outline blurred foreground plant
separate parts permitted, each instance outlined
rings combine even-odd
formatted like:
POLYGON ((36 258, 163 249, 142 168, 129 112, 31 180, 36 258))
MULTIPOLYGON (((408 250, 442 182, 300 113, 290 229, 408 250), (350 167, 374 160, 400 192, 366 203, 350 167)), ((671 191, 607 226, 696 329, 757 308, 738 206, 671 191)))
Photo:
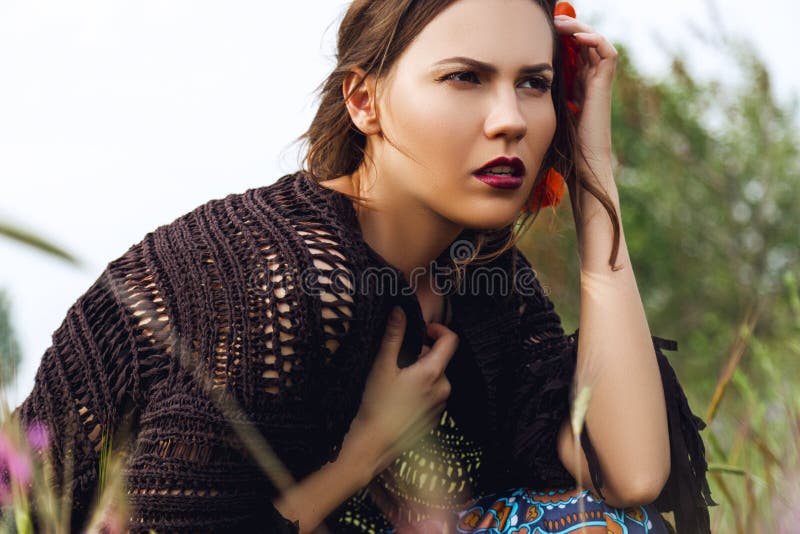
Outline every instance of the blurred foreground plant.
MULTIPOLYGON (((71 497, 67 490, 59 495, 53 487, 53 469, 49 451, 50 437, 48 429, 36 421, 24 429, 16 417, 11 416, 5 403, 0 400, 0 534, 31 534, 36 533, 57 534, 70 533, 71 497)), ((127 531, 128 508, 122 455, 112 453, 110 441, 106 435, 100 461, 100 469, 103 474, 103 483, 99 487, 92 513, 83 533, 91 534, 115 534, 127 531)), ((67 465, 64 488, 69 488, 71 476, 67 465)))

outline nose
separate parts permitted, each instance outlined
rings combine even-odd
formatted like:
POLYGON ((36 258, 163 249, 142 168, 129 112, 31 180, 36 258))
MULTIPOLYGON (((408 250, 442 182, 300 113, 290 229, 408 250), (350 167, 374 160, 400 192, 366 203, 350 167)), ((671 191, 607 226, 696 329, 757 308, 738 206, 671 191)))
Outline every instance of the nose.
POLYGON ((499 89, 492 97, 490 109, 485 122, 485 133, 488 138, 494 138, 500 136, 506 136, 513 140, 518 140, 524 137, 527 131, 527 124, 524 116, 521 114, 517 99, 516 91, 513 89, 499 89))

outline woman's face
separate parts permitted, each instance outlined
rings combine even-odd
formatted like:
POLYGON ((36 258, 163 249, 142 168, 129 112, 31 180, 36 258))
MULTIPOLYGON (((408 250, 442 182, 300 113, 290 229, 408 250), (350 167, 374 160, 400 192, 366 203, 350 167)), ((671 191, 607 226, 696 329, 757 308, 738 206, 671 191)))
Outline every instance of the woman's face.
POLYGON ((552 81, 553 38, 545 11, 532 0, 458 0, 435 17, 412 42, 378 85, 378 108, 381 130, 400 150, 384 142, 378 155, 380 180, 388 179, 392 190, 412 197, 422 205, 461 227, 480 229, 499 228, 513 221, 531 192, 535 177, 555 132, 556 118, 549 87, 552 81), (520 157, 525 167, 522 185, 514 189, 495 188, 476 178, 475 171, 499 156, 520 157), (483 68, 468 61, 485 63, 483 68))

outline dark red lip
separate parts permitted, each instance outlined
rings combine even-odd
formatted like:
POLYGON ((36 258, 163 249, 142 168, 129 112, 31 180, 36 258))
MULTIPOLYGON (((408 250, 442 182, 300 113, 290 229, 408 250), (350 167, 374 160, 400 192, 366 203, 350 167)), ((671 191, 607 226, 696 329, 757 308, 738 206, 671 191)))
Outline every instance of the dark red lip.
POLYGON ((490 161, 473 173, 477 175, 482 174, 485 169, 496 166, 511 166, 513 176, 520 177, 524 177, 525 173, 525 166, 521 159, 517 157, 511 157, 501 156, 490 161))
POLYGON ((479 174, 474 176, 479 180, 495 188, 502 189, 515 189, 520 187, 523 182, 523 177, 519 176, 499 175, 481 175, 479 174))

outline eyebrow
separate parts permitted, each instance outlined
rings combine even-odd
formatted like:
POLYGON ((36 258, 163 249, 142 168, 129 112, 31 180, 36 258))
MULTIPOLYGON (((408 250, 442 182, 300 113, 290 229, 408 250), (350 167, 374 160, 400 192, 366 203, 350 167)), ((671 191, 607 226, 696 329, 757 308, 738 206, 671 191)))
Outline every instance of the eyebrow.
MULTIPOLYGON (((498 71, 495 66, 472 58, 461 56, 457 56, 441 60, 433 64, 433 68, 448 64, 459 64, 468 66, 480 72, 491 74, 496 74, 498 71)), ((547 71, 553 72, 552 66, 548 63, 540 63, 540 64, 524 66, 520 69, 520 74, 536 74, 547 71)))

